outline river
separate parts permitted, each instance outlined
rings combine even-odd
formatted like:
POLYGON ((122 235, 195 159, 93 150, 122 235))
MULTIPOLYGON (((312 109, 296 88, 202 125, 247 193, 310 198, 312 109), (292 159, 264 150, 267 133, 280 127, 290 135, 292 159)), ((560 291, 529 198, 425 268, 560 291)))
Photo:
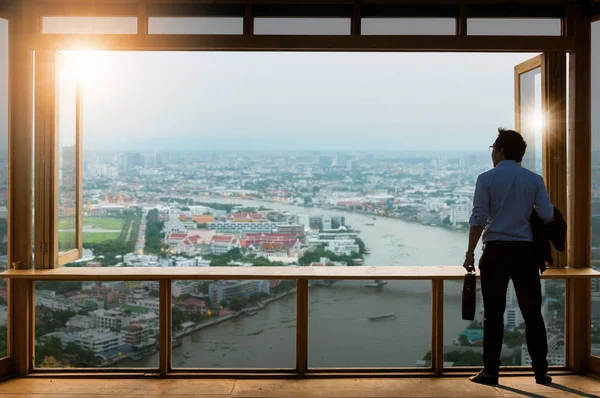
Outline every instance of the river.
MULTIPOLYGON (((329 287, 311 286, 309 292, 309 367, 413 367, 431 349, 431 281, 392 281, 380 288, 368 288, 363 281, 341 281, 329 287), (368 316, 388 313, 397 315, 395 319, 368 322, 368 316)), ((295 362, 295 294, 269 304, 254 316, 242 316, 198 331, 184 337, 182 345, 173 350, 173 367, 248 368, 294 368, 295 362)), ((373 218, 369 215, 316 208, 303 208, 290 205, 255 201, 235 201, 241 204, 315 215, 345 215, 347 224, 361 230, 360 236, 373 253, 365 256, 365 265, 392 266, 427 265, 461 265, 468 239, 467 233, 412 223, 396 219, 377 217, 374 227, 364 225, 373 218)), ((445 285, 445 304, 444 341, 448 346, 469 323, 462 320, 460 310, 462 283, 447 281, 445 285)), ((158 353, 140 361, 123 363, 119 366, 158 366, 158 353)))

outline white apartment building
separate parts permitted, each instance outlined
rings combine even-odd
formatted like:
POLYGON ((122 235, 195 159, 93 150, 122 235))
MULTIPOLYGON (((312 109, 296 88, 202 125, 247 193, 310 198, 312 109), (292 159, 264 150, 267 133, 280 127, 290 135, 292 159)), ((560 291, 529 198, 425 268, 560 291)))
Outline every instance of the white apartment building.
POLYGON ((455 227, 458 223, 468 222, 470 218, 473 206, 468 203, 461 203, 459 204, 454 204, 450 206, 450 220, 455 227))
POLYGON ((146 308, 149 308, 150 310, 159 311, 159 301, 156 297, 156 299, 148 299, 138 300, 135 304, 135 305, 146 308))
MULTIPOLYGON (((505 327, 517 327, 521 325, 524 321, 521 311, 520 311, 516 294, 512 281, 510 281, 508 286, 506 298, 506 309, 504 315, 504 321, 505 327)), ((548 314, 548 301, 543 299, 542 308, 542 315, 546 321, 548 314)), ((541 285, 542 297, 545 298, 545 281, 541 279, 541 285)))
POLYGON ((63 333, 61 336, 61 341, 64 347, 71 342, 75 343, 84 349, 92 351, 96 354, 100 354, 107 351, 116 349, 125 344, 122 333, 113 332, 107 329, 100 329, 98 330, 87 330, 79 332, 67 333, 63 333))
POLYGON ((172 287, 172 297, 176 298, 182 295, 195 293, 199 283, 196 281, 184 280, 182 281, 174 281, 172 287))
POLYGON ((305 231, 308 231, 310 228, 310 216, 306 214, 302 214, 297 216, 297 223, 304 226, 305 231))
POLYGON ((208 229, 230 230, 243 231, 258 231, 271 232, 277 228, 277 223, 269 222, 230 222, 228 221, 222 222, 218 221, 220 222, 206 223, 208 229))
POLYGON ((214 235, 211 241, 210 245, 210 249, 212 254, 224 254, 235 248, 240 248, 241 246, 240 240, 232 236, 226 235, 214 235))
POLYGON ((76 329, 74 330, 83 329, 90 329, 94 327, 95 323, 93 318, 89 316, 83 315, 75 315, 67 321, 66 325, 69 330, 76 329))
MULTIPOLYGON (((549 365, 554 366, 565 366, 565 354, 564 339, 557 335, 552 334, 548 334, 548 354, 547 358, 549 365)), ((521 349, 521 366, 531 366, 532 362, 531 358, 528 351, 526 344, 522 344, 521 349)))
POLYGON ((324 216, 322 220, 323 226, 323 230, 331 230, 332 228, 332 218, 328 216, 324 216))
POLYGON ((328 242, 326 249, 330 251, 337 255, 342 255, 351 256, 352 252, 359 253, 360 249, 358 244, 353 240, 332 240, 328 242))
POLYGON ((130 318, 125 316, 122 311, 114 309, 110 310, 97 310, 89 312, 89 316, 93 319, 95 327, 101 329, 119 329, 123 327, 128 326, 130 322, 130 318))
POLYGON ((68 311, 75 310, 77 307, 76 303, 73 302, 60 295, 56 295, 56 292, 52 291, 44 290, 37 290, 35 296, 36 306, 48 308, 55 311, 68 311))
POLYGON ((153 291, 158 292, 159 290, 160 283, 157 281, 147 281, 143 282, 143 287, 147 287, 150 291, 153 291))

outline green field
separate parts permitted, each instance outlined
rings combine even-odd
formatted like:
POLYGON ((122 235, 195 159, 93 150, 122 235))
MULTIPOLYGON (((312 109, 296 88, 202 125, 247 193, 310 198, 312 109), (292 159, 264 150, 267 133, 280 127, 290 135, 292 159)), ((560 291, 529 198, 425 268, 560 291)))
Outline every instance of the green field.
MULTIPOLYGON (((101 242, 118 239, 120 233, 112 232, 106 233, 102 232, 84 232, 83 235, 83 243, 92 243, 101 242)), ((70 232, 59 232, 59 244, 69 245, 66 247, 75 247, 75 237, 74 233, 70 232)))
MULTIPOLYGON (((94 228, 110 230, 121 230, 124 224, 124 220, 115 218, 88 217, 83 217, 83 228, 94 228)), ((59 220, 59 230, 66 230, 75 228, 75 220, 76 219, 72 218, 65 219, 59 220)))

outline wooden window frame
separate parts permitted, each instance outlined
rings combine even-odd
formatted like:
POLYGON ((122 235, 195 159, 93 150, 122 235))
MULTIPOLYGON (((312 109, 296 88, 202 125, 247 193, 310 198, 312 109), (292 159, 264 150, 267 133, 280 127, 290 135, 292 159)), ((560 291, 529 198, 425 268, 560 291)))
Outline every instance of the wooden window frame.
MULTIPOLYGON (((590 267, 589 234, 590 198, 586 196, 590 189, 588 148, 590 110, 586 103, 589 99, 589 41, 586 37, 586 29, 590 20, 581 4, 558 0, 529 1, 520 8, 519 15, 554 13, 557 5, 565 8, 562 36, 539 37, 525 36, 467 36, 468 17, 472 17, 473 3, 481 14, 484 7, 490 16, 511 18, 515 5, 508 7, 497 4, 488 6, 477 0, 449 0, 446 12, 429 16, 454 17, 457 21, 457 36, 360 36, 361 6, 354 6, 352 14, 352 35, 341 37, 313 37, 256 36, 252 34, 253 4, 246 4, 244 10, 244 36, 204 35, 147 35, 148 5, 145 1, 116 3, 108 1, 100 6, 95 0, 77 1, 78 8, 63 0, 43 0, 32 10, 33 2, 20 2, 15 6, 17 19, 21 25, 11 37, 11 44, 16 44, 15 57, 10 63, 17 66, 15 76, 11 76, 11 85, 22 87, 25 94, 11 93, 11 106, 15 124, 10 126, 11 154, 22 154, 23 164, 12 164, 11 179, 17 178, 25 184, 31 181, 30 168, 26 160, 31 160, 31 142, 15 134, 14 130, 26 130, 30 119, 31 100, 26 92, 32 83, 26 75, 28 53, 35 49, 38 55, 44 51, 101 49, 108 50, 205 51, 214 50, 235 51, 280 50, 287 51, 426 51, 459 52, 502 52, 509 51, 570 53, 570 127, 578 134, 570 134, 569 159, 569 236, 568 264, 575 267, 590 267), (40 15, 99 16, 138 16, 138 35, 40 35, 40 15), (543 4, 553 7, 545 9, 543 4)), ((584 346, 589 342, 589 310, 590 304, 589 279, 567 278, 568 347, 573 347, 567 360, 568 367, 579 374, 594 366, 594 360, 584 346)), ((10 293, 15 305, 11 325, 20 330, 11 343, 14 355, 14 369, 23 376, 30 372, 33 349, 34 305, 32 279, 11 278, 11 285, 18 286, 19 297, 10 293)), ((9 207, 9 217, 11 268, 30 268, 31 256, 27 249, 31 242, 30 209, 21 208, 27 203, 27 189, 11 185, 10 198, 19 195, 19 208, 9 207), (20 231, 11 229, 11 220, 19 224, 20 231)), ((406 8, 395 16, 407 16, 408 10, 423 5, 409 0, 387 0, 385 4, 394 3, 406 8)), ((439 310, 444 286, 432 281, 432 304, 439 310)), ((438 345, 444 324, 432 331, 433 351, 438 345)), ((161 352, 161 373, 169 375, 169 357, 161 352)), ((171 308, 165 296, 160 317, 163 324, 169 323, 165 308, 171 308)), ((434 373, 438 375, 441 352, 432 355, 434 373)), ((120 280, 120 270, 110 269, 110 280, 120 280)), ((178 13, 193 2, 187 2, 175 6, 178 13)), ((91 280, 82 272, 71 280, 91 280)), ((50 261, 38 263, 38 248, 36 244, 36 265, 52 265, 50 261)), ((42 230, 49 235, 49 227, 42 225, 42 230)), ((174 273, 171 280, 182 279, 174 273)), ((299 361, 296 369, 305 369, 299 361)), ((185 16, 202 16, 185 12, 185 16)), ((161 296, 167 294, 163 286, 161 296)), ((216 0, 221 5, 228 1, 216 0)), ((36 212, 36 238, 38 225, 36 212)), ((350 0, 340 0, 354 5, 350 0)))
POLYGON ((74 73, 68 59, 63 55, 55 51, 47 51, 41 50, 36 52, 36 88, 35 93, 36 99, 35 106, 36 118, 35 135, 36 139, 35 152, 35 180, 36 192, 43 192, 35 196, 35 267, 43 269, 56 268, 80 258, 82 254, 82 184, 83 160, 82 147, 82 91, 80 81, 76 82, 76 119, 75 144, 76 148, 75 215, 75 248, 64 252, 59 252, 59 162, 59 106, 60 72, 69 69, 74 73))

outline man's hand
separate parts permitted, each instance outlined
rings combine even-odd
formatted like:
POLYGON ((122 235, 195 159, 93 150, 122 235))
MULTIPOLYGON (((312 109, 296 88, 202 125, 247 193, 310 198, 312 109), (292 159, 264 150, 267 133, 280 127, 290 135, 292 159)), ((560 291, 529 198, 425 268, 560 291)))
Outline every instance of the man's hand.
POLYGON ((475 257, 473 252, 467 252, 466 255, 465 262, 464 260, 463 266, 467 271, 468 272, 475 272, 475 257))

